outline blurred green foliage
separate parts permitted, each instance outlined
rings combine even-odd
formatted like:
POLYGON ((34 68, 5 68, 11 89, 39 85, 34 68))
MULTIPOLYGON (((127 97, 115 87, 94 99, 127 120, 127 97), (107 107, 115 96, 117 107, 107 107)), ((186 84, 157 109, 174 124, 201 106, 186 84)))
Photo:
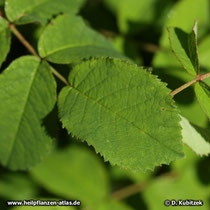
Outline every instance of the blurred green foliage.
MULTIPOLYGON (((55 210, 59 209, 108 210, 157 210, 164 209, 164 201, 168 199, 183 200, 187 199, 202 200, 204 205, 195 209, 210 209, 210 158, 197 156, 189 147, 185 147, 186 157, 173 163, 169 166, 157 167, 154 172, 134 173, 115 167, 104 161, 100 155, 95 153, 93 148, 87 145, 81 144, 63 130, 57 118, 53 118, 54 123, 60 125, 53 134, 55 141, 53 153, 39 165, 26 172, 14 172, 0 166, 0 209, 29 210, 35 207, 10 207, 6 205, 6 200, 36 200, 41 199, 64 200, 80 200, 82 205, 78 207, 39 207, 35 209, 50 209, 55 210)), ((152 72, 169 85, 167 86, 172 90, 194 78, 184 71, 170 50, 167 28, 169 26, 178 27, 187 32, 191 31, 195 19, 198 19, 198 48, 202 74, 210 71, 210 8, 209 0, 88 0, 82 7, 79 13, 90 26, 109 39, 118 51, 122 52, 132 60, 140 65, 152 67, 152 72)), ((210 125, 209 121, 196 99, 193 87, 189 87, 174 98, 181 113, 203 136, 207 136, 206 140, 209 141, 210 125)), ((21 32, 32 45, 37 48, 38 39, 45 26, 34 23, 17 26, 21 32)), ((6 60, 1 67, 0 72, 7 67, 12 60, 28 53, 14 36, 12 42, 12 48, 6 60)), ((58 65, 63 75, 67 75, 67 72, 71 71, 72 66, 58 65)), ((0 0, 0 8, 3 13, 4 0, 0 0)), ((46 7, 38 17, 45 17, 46 7)), ((177 209, 192 209, 192 207, 177 207, 177 209)), ((21 19, 30 23, 33 18, 21 19)), ((57 114, 57 110, 53 110, 52 114, 57 114)), ((210 78, 205 81, 210 85, 210 78)), ((68 6, 64 11, 68 14, 68 6)))

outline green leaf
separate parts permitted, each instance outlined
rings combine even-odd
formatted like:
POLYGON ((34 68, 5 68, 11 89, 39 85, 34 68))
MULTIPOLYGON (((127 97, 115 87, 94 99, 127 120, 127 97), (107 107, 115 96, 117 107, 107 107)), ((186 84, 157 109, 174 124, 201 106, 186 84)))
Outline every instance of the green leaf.
POLYGON ((178 28, 174 28, 172 27, 168 28, 169 36, 170 43, 172 51, 175 55, 177 59, 181 64, 185 70, 189 73, 193 75, 195 75, 199 72, 200 68, 199 64, 197 48, 197 22, 196 22, 193 28, 192 34, 188 34, 178 28))
POLYGON ((113 40, 114 47, 120 52, 128 57, 132 59, 132 61, 138 65, 142 65, 143 61, 143 60, 139 54, 139 51, 135 41, 130 40, 126 40, 125 37, 121 36, 116 36, 113 40))
POLYGON ((114 0, 116 1, 110 0, 104 0, 103 2, 107 8, 109 8, 114 14, 118 12, 118 11, 120 0, 114 0))
POLYGON ((129 1, 131 0, 103 0, 104 4, 111 10, 114 15, 116 15, 118 26, 121 32, 123 33, 127 33, 131 34, 134 33, 138 33, 141 29, 144 31, 146 27, 150 26, 153 24, 160 28, 162 25, 162 23, 166 17, 166 13, 169 9, 173 3, 173 2, 169 1, 157 0, 142 0, 144 1, 135 0, 129 1))
POLYGON ((57 15, 63 12, 65 13, 76 14, 84 3, 87 1, 85 0, 34 0, 6 0, 6 9, 5 7, 7 17, 11 22, 15 22, 17 24, 24 24, 32 22, 37 21, 43 24, 45 24, 55 15, 57 15))
POLYGON ((108 186, 107 179, 107 175, 105 170, 102 164, 94 153, 92 153, 86 148, 81 147, 77 146, 71 146, 64 150, 56 151, 49 156, 46 160, 36 167, 31 170, 31 173, 36 180, 40 182, 43 187, 57 195, 59 195, 66 198, 80 200, 82 203, 82 205, 93 205, 96 203, 100 203, 107 195, 109 191, 108 186))
POLYGON ((109 160, 111 164, 136 171, 149 169, 153 169, 156 165, 167 164, 177 158, 183 157, 179 121, 180 119, 177 111, 173 104, 173 100, 169 94, 169 89, 155 77, 140 67, 115 59, 105 59, 104 58, 84 62, 74 68, 69 77, 70 87, 65 87, 61 92, 59 96, 59 114, 64 127, 70 132, 82 140, 86 140, 89 144, 94 146, 97 152, 99 152, 103 155, 105 160, 109 160))
POLYGON ((121 0, 123 1, 119 1, 118 8, 119 6, 118 19, 119 28, 120 28, 122 32, 128 32, 133 28, 129 27, 129 23, 143 22, 144 24, 152 22, 152 21, 154 17, 155 3, 158 0, 149 0, 143 1, 135 0, 129 1, 131 0, 121 0))
MULTIPOLYGON (((152 210, 167 209, 171 210, 176 209, 175 206, 164 207, 164 201, 167 200, 177 200, 175 201, 182 200, 202 200, 204 204, 203 206, 196 206, 196 209, 209 210, 209 204, 208 200, 209 194, 209 189, 205 185, 201 184, 199 179, 197 176, 196 167, 190 167, 186 164, 187 170, 181 172, 177 174, 172 172, 170 176, 163 176, 153 180, 149 186, 145 190, 143 193, 143 196, 148 207, 148 209, 152 210)), ((192 206, 183 206, 177 209, 192 210, 192 206)))
POLYGON ((53 21, 53 25, 49 24, 44 32, 41 37, 39 41, 38 47, 40 55, 50 61, 56 63, 70 63, 78 61, 85 58, 89 58, 92 56, 98 57, 105 56, 124 57, 114 49, 111 42, 104 37, 93 30, 87 26, 86 26, 81 17, 74 16, 68 15, 63 15, 58 17, 53 21))
POLYGON ((10 49, 11 41, 11 35, 10 30, 8 26, 8 22, 5 20, 0 16, 0 44, 1 42, 0 47, 0 68, 1 66, 1 65, 4 61, 10 49))
POLYGON ((56 100, 56 84, 47 63, 45 62, 40 63, 39 59, 31 56, 26 56, 15 60, 0 76, 0 120, 0 131, 1 135, 0 144, 0 161, 3 165, 13 169, 26 169, 33 166, 43 159, 43 158, 49 151, 51 144, 51 138, 47 135, 43 126, 41 125, 43 120, 54 107, 56 100))
POLYGON ((30 178, 24 174, 16 173, 9 173, 9 172, 2 175, 1 173, 0 188, 0 196, 4 198, 5 199, 18 200, 31 199, 31 198, 36 196, 38 192, 38 188, 30 178))
POLYGON ((206 155, 210 154, 210 146, 209 142, 205 141, 205 139, 200 135, 202 134, 198 133, 196 129, 190 124, 188 120, 181 116, 182 120, 180 123, 182 127, 182 130, 183 142, 188 145, 191 149, 199 155, 206 155))
MULTIPOLYGON (((195 208, 209 210, 208 196, 209 198, 209 186, 203 182, 201 175, 202 171, 200 171, 200 163, 199 163, 202 159, 193 152, 189 147, 185 147, 184 153, 185 151, 186 158, 181 159, 176 161, 172 164, 171 171, 165 174, 167 176, 162 175, 150 181, 150 182, 143 192, 143 196, 144 200, 147 205, 148 209, 155 210, 164 209, 164 200, 188 200, 190 199, 195 200, 202 200, 205 204, 202 206, 198 206, 195 208)), ((192 209, 192 206, 182 206, 182 208, 190 210, 192 209)), ((174 206, 170 206, 166 208, 171 210, 175 208, 174 206)), ((204 169, 208 171, 208 166, 204 169)))
MULTIPOLYGON (((168 83, 168 87, 172 90, 173 90, 190 81, 194 79, 195 77, 187 72, 182 70, 184 69, 180 66, 175 57, 172 53, 168 52, 160 51, 162 52, 158 52, 158 54, 155 58, 153 65, 155 74, 156 74, 164 81, 168 83)), ((198 126, 205 128, 208 124, 208 119, 204 113, 203 112, 195 96, 193 86, 191 86, 178 94, 173 98, 181 111, 181 115, 188 119, 189 121, 198 126)))
POLYGON ((196 96, 199 102, 201 107, 208 117, 210 120, 210 85, 209 87, 206 83, 202 82, 200 82, 195 84, 195 90, 196 96))
POLYGON ((3 7, 5 2, 3 1, 5 0, 0 0, 0 7, 3 7))
MULTIPOLYGON (((168 87, 173 90, 195 78, 195 77, 182 69, 177 60, 175 56, 170 52, 169 48, 170 48, 169 44, 168 33, 165 29, 161 38, 160 45, 163 50, 158 51, 155 55, 153 61, 154 72, 164 81, 168 83, 168 87)), ((168 15, 168 20, 165 26, 176 26, 190 33, 192 30, 192 24, 196 17, 198 20, 199 26, 199 30, 198 37, 203 35, 207 29, 205 25, 208 25, 208 13, 209 13, 207 8, 209 3, 208 0, 185 0, 181 1, 177 1, 175 6, 168 15), (190 4, 190 12, 186 14, 187 9, 190 4)), ((208 119, 202 110, 199 104, 194 95, 193 87, 189 87, 189 88, 181 92, 174 97, 176 103, 181 111, 181 114, 185 117, 191 122, 196 125, 204 128, 208 126, 208 119)), ((208 63, 208 55, 204 51, 206 51, 208 47, 208 43, 202 42, 202 52, 200 44, 198 48, 199 52, 199 58, 201 66, 201 71, 203 75, 203 69, 203 56, 205 53, 205 63, 208 63), (204 50, 204 46, 206 46, 204 50)))
POLYGON ((150 179, 153 174, 152 171, 150 171, 138 173, 118 167, 119 166, 112 166, 110 169, 110 175, 112 180, 125 179, 123 180, 127 179, 131 180, 136 183, 143 182, 144 182, 149 179, 150 179))

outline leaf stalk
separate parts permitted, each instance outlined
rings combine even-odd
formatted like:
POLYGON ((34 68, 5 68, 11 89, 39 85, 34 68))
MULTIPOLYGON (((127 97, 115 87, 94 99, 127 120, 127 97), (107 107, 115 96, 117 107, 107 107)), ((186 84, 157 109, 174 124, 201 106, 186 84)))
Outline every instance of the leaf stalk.
MULTIPOLYGON (((9 26, 12 32, 18 39, 26 48, 31 54, 39 58, 40 59, 42 59, 38 54, 34 48, 32 46, 25 38, 17 29, 13 23, 10 23, 9 26)), ((56 70, 50 65, 52 73, 66 85, 69 86, 69 84, 67 80, 56 70)))
POLYGON ((207 73, 203 75, 196 75, 198 76, 194 79, 181 86, 170 93, 171 96, 173 97, 178 93, 190 86, 195 83, 201 81, 210 77, 210 72, 208 73, 207 73))
POLYGON ((9 26, 14 35, 18 38, 20 42, 24 45, 31 54, 35 56, 40 58, 36 51, 34 49, 30 44, 17 29, 13 23, 10 23, 9 26))

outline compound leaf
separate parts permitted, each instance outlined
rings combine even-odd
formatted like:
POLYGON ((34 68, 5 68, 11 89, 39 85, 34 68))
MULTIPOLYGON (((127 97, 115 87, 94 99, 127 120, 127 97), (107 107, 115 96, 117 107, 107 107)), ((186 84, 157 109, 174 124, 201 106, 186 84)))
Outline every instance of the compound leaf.
POLYGON ((45 118, 53 108, 56 101, 56 85, 53 77, 51 74, 48 64, 45 62, 40 63, 39 59, 31 56, 26 56, 15 60, 0 76, 0 122, 0 131, 1 135, 0 144, 0 161, 3 165, 13 169, 25 169, 31 167, 39 162, 49 150, 51 143, 51 138, 47 135, 43 126, 41 126, 43 118, 45 118))
POLYGON ((44 32, 40 38, 38 46, 40 55, 50 61, 56 63, 71 63, 86 58, 93 56, 97 57, 101 56, 105 56, 124 57, 114 49, 111 42, 104 37, 93 30, 87 26, 83 21, 81 17, 74 16, 70 15, 63 15, 58 17, 53 21, 53 25, 49 24, 44 32))
POLYGON ((73 145, 74 146, 69 147, 64 150, 56 151, 49 156, 39 165, 31 170, 31 173, 35 179, 41 183, 46 189, 54 193, 59 196, 71 199, 80 199, 83 205, 94 205, 95 203, 102 202, 109 192, 107 179, 107 175, 102 163, 97 157, 94 153, 92 153, 86 148, 81 147, 73 145))
POLYGON ((197 23, 196 21, 191 34, 189 34, 185 33, 185 32, 178 28, 170 27, 168 29, 169 33, 169 37, 171 48, 176 57, 181 64, 187 72, 193 75, 196 75, 199 71, 199 64, 197 48, 197 23))
POLYGON ((183 142, 188 145, 191 149, 199 155, 206 155, 210 154, 210 146, 209 142, 206 141, 202 136, 189 122, 186 118, 182 117, 181 117, 182 119, 180 123, 182 127, 182 130, 183 142))
MULTIPOLYGON (((187 0, 177 2, 177 6, 172 10, 168 17, 170 17, 167 25, 174 25, 179 27, 188 32, 192 31, 192 23, 196 17, 199 21, 199 35, 201 34, 200 29, 205 26, 207 18, 206 17, 206 11, 205 9, 209 2, 205 0, 193 0, 191 1, 187 0), (188 4, 192 4, 192 9, 189 15, 185 13, 188 4), (198 6, 202 1, 202 6, 198 8, 198 6)), ((170 88, 174 89, 191 80, 195 79, 195 71, 193 71, 194 76, 188 72, 183 70, 177 61, 176 57, 173 54, 166 50, 157 52, 155 56, 153 61, 153 65, 155 69, 156 74, 158 74, 162 79, 168 83, 170 88)), ((193 87, 191 87, 187 90, 182 92, 175 97, 176 102, 183 116, 184 116, 191 122, 195 125, 205 128, 208 122, 208 120, 206 116, 203 112, 200 106, 193 93, 193 87)), ((208 64, 208 42, 209 44, 208 38, 203 40, 201 48, 200 44, 198 48, 199 52, 199 59, 201 66, 201 74, 208 73, 204 71, 203 65, 206 69, 208 67, 207 62, 208 64)), ((165 48, 169 48, 168 33, 163 33, 164 35, 161 39, 161 47, 165 48)))
POLYGON ((205 83, 201 81, 202 82, 196 83, 195 88, 195 90, 196 96, 199 102, 201 107, 208 117, 210 120, 210 86, 205 83))
POLYGON ((6 0, 6 14, 9 20, 16 23, 17 24, 24 24, 32 22, 37 21, 43 24, 45 24, 55 15, 57 15, 63 12, 74 14, 76 14, 80 8, 85 2, 87 0, 34 0, 6 0))
POLYGON ((167 164, 171 161, 177 158, 183 157, 181 138, 181 132, 178 113, 169 94, 169 89, 154 76, 142 68, 130 64, 117 59, 103 59, 90 60, 76 66, 70 74, 69 79, 71 86, 63 88, 59 96, 59 114, 64 127, 70 132, 82 140, 86 140, 89 144, 94 146, 96 151, 101 153, 105 159, 110 161, 114 165, 137 171, 141 170, 152 169, 156 166, 164 163, 167 164))
POLYGON ((11 35, 10 30, 8 26, 8 22, 5 20, 0 16, 0 67, 1 65, 4 61, 10 49, 11 39, 11 35))

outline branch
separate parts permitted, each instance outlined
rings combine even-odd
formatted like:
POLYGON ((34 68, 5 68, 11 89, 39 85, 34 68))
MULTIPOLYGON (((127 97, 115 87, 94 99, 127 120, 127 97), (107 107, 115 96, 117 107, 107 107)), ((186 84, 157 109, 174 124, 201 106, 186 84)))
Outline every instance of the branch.
POLYGON ((172 97, 176 95, 178 93, 185 89, 191 85, 199 81, 201 81, 210 77, 210 72, 208 73, 207 73, 203 75, 196 75, 198 76, 194 79, 181 86, 170 93, 170 94, 172 97))
POLYGON ((34 49, 30 44, 22 35, 17 29, 14 24, 10 23, 12 24, 9 24, 10 28, 13 33, 19 40, 27 49, 31 54, 35 56, 40 58, 36 51, 34 49))
POLYGON ((139 183, 131 185, 130 185, 117 191, 112 193, 112 197, 117 200, 120 200, 130 196, 144 190, 147 185, 147 183, 141 182, 143 183, 139 183))
MULTIPOLYGON (((138 193, 142 191, 150 184, 151 180, 151 179, 148 180, 140 183, 136 183, 125 187, 119 190, 112 193, 112 198, 117 199, 115 200, 120 200, 128 197, 134 194, 138 193)), ((173 179, 177 178, 179 175, 177 172, 173 171, 162 174, 155 179, 161 178, 172 179, 173 179)))
POLYGON ((150 43, 140 43, 140 48, 145 51, 151 53, 155 53, 162 50, 161 49, 158 45, 157 45, 150 43))
POLYGON ((50 65, 49 65, 53 74, 58 78, 65 84, 68 86, 70 86, 69 82, 57 71, 50 65))
MULTIPOLYGON (((10 23, 9 26, 10 28, 13 33, 26 48, 31 54, 39 58, 40 59, 42 59, 31 45, 23 36, 17 29, 13 23, 10 23)), ((54 75, 62 81, 65 85, 69 86, 69 84, 67 80, 57 71, 50 65, 51 70, 54 75)))

